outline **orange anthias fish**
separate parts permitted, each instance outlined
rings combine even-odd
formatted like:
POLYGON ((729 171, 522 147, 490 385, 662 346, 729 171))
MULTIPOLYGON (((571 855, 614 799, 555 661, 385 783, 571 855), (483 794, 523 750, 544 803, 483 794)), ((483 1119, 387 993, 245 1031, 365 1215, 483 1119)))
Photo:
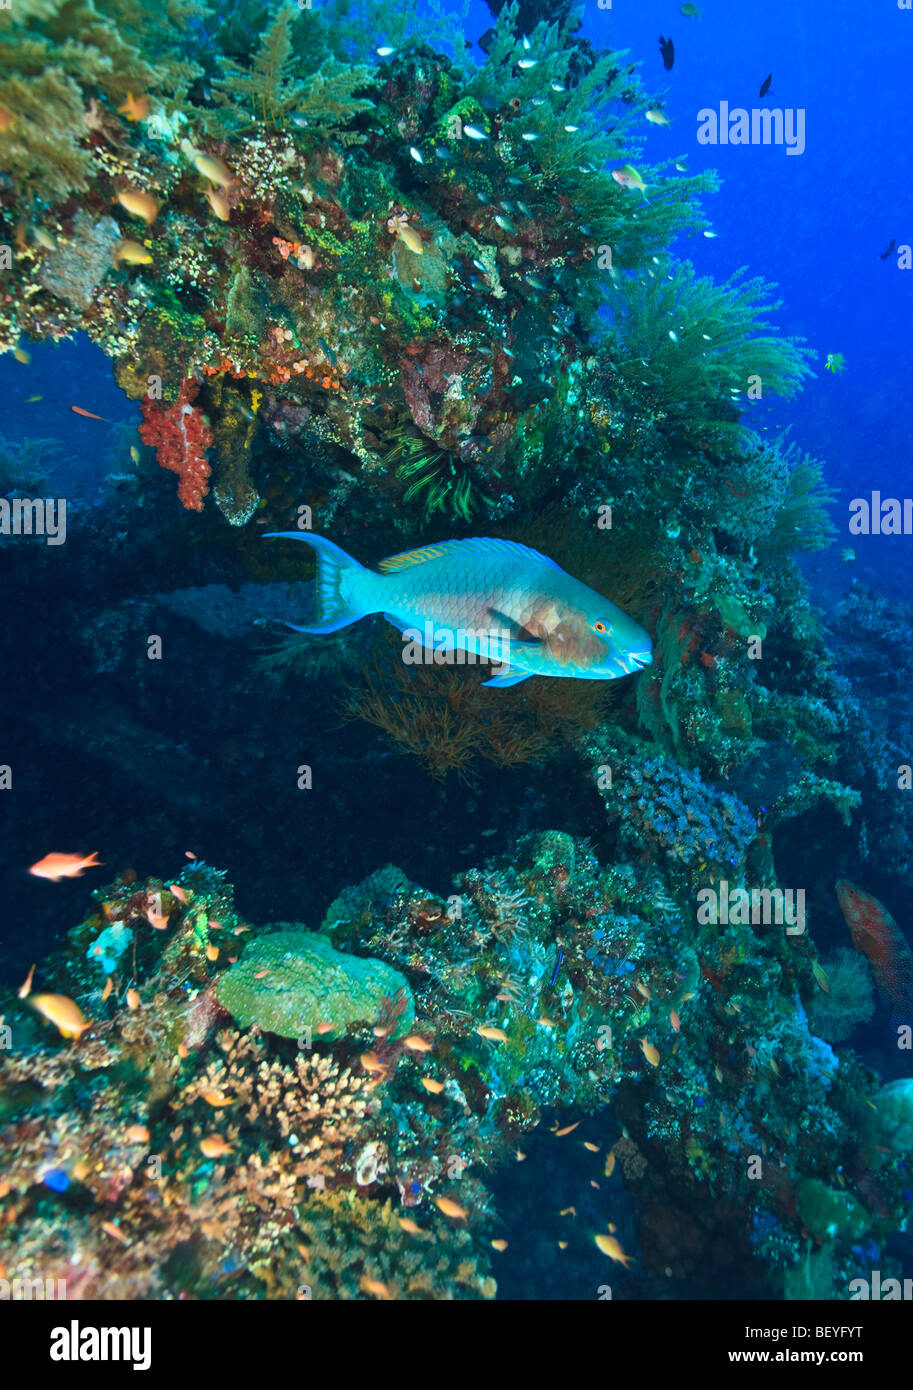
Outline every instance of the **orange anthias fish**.
POLYGON ((633 1261, 633 1257, 626 1254, 615 1236, 599 1234, 594 1239, 599 1250, 615 1262, 621 1263, 626 1269, 633 1261))
POLYGON ((78 406, 71 406, 71 411, 84 417, 108 423, 105 417, 103 417, 78 406))
POLYGON ((319 622, 298 631, 328 635, 375 612, 384 614, 403 633, 410 659, 422 662, 421 649, 434 654, 435 664, 443 664, 450 652, 466 651, 491 662, 499 669, 485 685, 503 689, 535 676, 609 680, 629 675, 652 661, 649 633, 613 603, 570 575, 546 555, 512 541, 479 537, 432 544, 380 561, 379 573, 364 567, 326 537, 296 531, 267 534, 302 541, 317 550, 317 594, 320 607, 319 622))
POLYGON ((67 1038, 78 1039, 85 1030, 90 1027, 90 1020, 86 1019, 78 1005, 69 997, 56 994, 36 994, 28 996, 28 1001, 35 1009, 56 1026, 63 1037, 67 1038))
POLYGON ((132 92, 128 92, 127 97, 123 104, 118 108, 118 112, 126 115, 131 122, 138 122, 146 119, 149 113, 150 105, 149 97, 145 95, 134 99, 132 92))
POLYGON ((29 873, 58 883, 61 879, 81 876, 86 868, 100 866, 96 851, 85 858, 75 854, 51 853, 30 867, 29 873))
POLYGON ((913 1023, 913 952, 888 911, 877 898, 842 878, 836 885, 838 900, 856 948, 867 957, 878 985, 890 1000, 893 1007, 891 1027, 913 1023))

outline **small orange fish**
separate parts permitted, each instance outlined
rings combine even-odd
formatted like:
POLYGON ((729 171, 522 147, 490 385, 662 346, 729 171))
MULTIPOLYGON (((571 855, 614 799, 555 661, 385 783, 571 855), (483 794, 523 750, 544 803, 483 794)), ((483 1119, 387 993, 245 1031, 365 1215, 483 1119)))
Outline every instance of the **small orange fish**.
POLYGON ((51 853, 30 867, 29 873, 57 883, 64 878, 81 877, 86 868, 100 866, 97 856, 98 852, 94 852, 85 858, 75 854, 51 853))
POLYGON ((578 1127, 581 1122, 579 1121, 563 1128, 557 1128, 552 1131, 555 1137, 563 1137, 572 1132, 578 1127))
POLYGON ((389 1300, 392 1296, 387 1285, 381 1281, 372 1279, 364 1275, 360 1282, 360 1287, 363 1292, 369 1293, 384 1300, 389 1300))
POLYGON ((215 962, 219 956, 219 948, 211 942, 209 942, 206 947, 205 953, 209 962, 215 962))
POLYGON ((646 1001, 650 1002, 652 998, 649 986, 642 982, 638 981, 634 983, 637 990, 646 1001))
POLYGON ((595 1242, 599 1250, 615 1262, 622 1263, 626 1269, 633 1261, 633 1257, 626 1255, 616 1237, 612 1235, 600 1235, 595 1236, 595 1242))
POLYGON ((124 114, 130 122, 138 122, 146 119, 149 113, 150 105, 150 100, 148 96, 142 96, 138 98, 133 97, 132 92, 128 91, 127 97, 123 104, 117 108, 119 113, 124 114))
POLYGON ((386 1064, 382 1062, 375 1052, 368 1052, 361 1055, 360 1060, 361 1065, 369 1072, 373 1073, 386 1074, 387 1068, 386 1064))
POLYGON ((128 1009, 133 1011, 140 1007, 141 1003, 141 998, 139 993, 136 989, 131 988, 126 991, 125 999, 128 1009))
POLYGON ((118 244, 114 251, 113 260, 116 268, 121 260, 130 265, 142 265, 151 264, 154 258, 148 248, 131 239, 125 239, 118 244))
POLYGON ((224 1157, 234 1151, 219 1134, 213 1134, 200 1141, 199 1147, 202 1153, 208 1158, 224 1157))
POLYGON ((820 987, 825 993, 830 991, 829 979, 824 969, 821 965, 819 961, 815 960, 812 964, 812 969, 815 980, 820 987))
POLYGON ((481 1026, 474 1029, 478 1034, 487 1040, 504 1042, 507 1041, 507 1034, 500 1028, 488 1026, 481 1026))
POLYGON ((577 1214, 575 1207, 571 1206, 564 1209, 559 1212, 559 1216, 572 1215, 576 1220, 577 1214))
POLYGON ((229 222, 231 210, 229 200, 222 191, 217 188, 210 188, 205 191, 205 196, 215 216, 224 222, 229 222))
POLYGON ((454 1201, 446 1196, 434 1197, 434 1203, 443 1214, 453 1219, 465 1219, 468 1213, 454 1201))
POLYGON ((216 156, 207 154, 195 148, 187 139, 181 141, 181 149, 194 165, 199 173, 211 183, 221 188, 230 188, 237 182, 231 172, 222 160, 216 156))
POLYGON ((106 418, 78 406, 74 405, 70 407, 71 411, 83 417, 101 421, 106 423, 110 423, 106 418))
POLYGON ((220 930, 223 924, 219 921, 214 919, 209 919, 207 923, 208 927, 213 930, 220 930))
POLYGON ((611 1150, 607 1156, 604 1169, 604 1177, 610 1178, 614 1170, 616 1162, 616 1156, 613 1149, 611 1150))
POLYGON ((56 1026, 63 1037, 67 1038, 78 1039, 85 1030, 90 1027, 90 1021, 86 1019, 78 1005, 69 997, 57 994, 35 994, 27 996, 29 1004, 56 1026))
POLYGON ((264 978, 270 974, 270 970, 267 968, 260 971, 254 973, 253 979, 259 979, 264 978))
POLYGON ((445 1088, 443 1083, 437 1080, 431 1078, 423 1077, 420 1082, 426 1090, 433 1094, 440 1094, 445 1088))
POLYGON ((105 1221, 101 1223, 101 1229, 107 1234, 124 1245, 129 1243, 128 1237, 114 1221, 105 1221))
POLYGON ((516 1158, 518 1162, 525 1161, 527 1157, 526 1153, 518 1149, 516 1152, 516 1158))
POLYGON ((643 1054, 648 1063, 654 1067, 658 1066, 660 1061, 660 1054, 657 1048, 645 1037, 640 1040, 643 1054))
POLYGON ((142 1143, 148 1142, 150 1138, 150 1132, 146 1127, 139 1124, 133 1124, 126 1129, 125 1133, 125 1137, 129 1142, 142 1143))
POLYGON ((422 1036, 413 1034, 404 1039, 404 1046, 413 1051, 421 1053, 426 1053, 432 1050, 433 1044, 422 1036))
POLYGON ((24 982, 20 987, 18 991, 18 998, 25 999, 31 992, 36 966, 34 962, 24 982))
POLYGON ((144 191, 127 187, 117 192, 116 199, 127 212, 150 224, 158 218, 159 205, 151 195, 144 191))
POLYGON ((185 851, 183 855, 191 861, 196 861, 199 857, 195 852, 191 851, 185 851))
POLYGON ((599 1146, 594 1143, 590 1141, 583 1141, 583 1146, 588 1150, 592 1152, 599 1152, 599 1146))
POLYGON ((226 1096, 220 1091, 216 1089, 207 1089, 199 1093, 201 1099, 214 1108, 219 1108, 233 1104, 232 1098, 226 1096))
POLYGON ((674 1008, 670 1010, 670 1022, 673 1029, 677 1034, 680 1030, 681 1022, 677 1012, 674 1008))
POLYGON ((18 345, 13 350, 13 357, 19 362, 24 365, 30 364, 31 360, 31 356, 25 349, 18 345))
POLYGON ((415 1221, 410 1218, 398 1218, 398 1222, 402 1229, 408 1233, 416 1235, 422 1235, 426 1233, 419 1227, 415 1221))
POLYGON ((490 1242, 492 1248, 502 1253, 508 1249, 508 1242, 504 1239, 495 1239, 490 1242))
POLYGON ((112 978, 108 975, 101 997, 103 1003, 109 998, 113 991, 114 987, 112 978))
POLYGON ((323 1021, 318 1024, 316 1028, 317 1035, 323 1035, 334 1030, 335 1025, 331 1022, 327 1021, 323 1021))
POLYGON ((233 935, 240 935, 251 931, 250 927, 244 924, 238 924, 233 930, 233 935))
POLYGON ((538 1026, 550 1029, 554 1028, 557 1026, 555 1022, 547 1017, 543 1016, 536 1020, 538 1026))
POLYGON ((188 902, 188 896, 185 890, 177 884, 168 885, 168 891, 180 902, 186 905, 188 902))
POLYGON ((176 1052, 179 1058, 186 1059, 189 1055, 189 1049, 184 1042, 177 1043, 176 1052))

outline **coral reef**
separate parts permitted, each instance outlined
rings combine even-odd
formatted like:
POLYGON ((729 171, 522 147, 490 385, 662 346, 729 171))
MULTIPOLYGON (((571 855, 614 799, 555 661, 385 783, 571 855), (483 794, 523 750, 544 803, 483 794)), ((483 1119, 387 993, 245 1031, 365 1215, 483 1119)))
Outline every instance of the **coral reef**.
MULTIPOLYGON (((14 1039, 0 1066, 0 1120, 5 1153, 3 1265, 16 1278, 53 1266, 68 1281, 68 1297, 175 1297, 181 1293, 278 1298, 489 1298, 496 1292, 483 1247, 499 1218, 488 1175, 514 1161, 548 1115, 570 1110, 606 1133, 599 1117, 613 1113, 624 1128, 610 1142, 585 1144, 608 1175, 617 1163, 638 1203, 644 1294, 672 1260, 676 1277, 689 1278, 723 1228, 735 1233, 753 1213, 759 1285, 797 1279, 806 1234, 842 1263, 860 1238, 879 1240, 894 1227, 906 1179, 895 1149, 860 1118, 876 1079, 850 1054, 840 1056, 810 1031, 802 1001, 818 990, 805 941, 743 924, 703 923, 661 858, 640 876, 623 860, 602 868, 588 844, 548 831, 457 879, 445 900, 390 869, 345 892, 328 909, 321 933, 258 930, 238 917, 225 876, 196 860, 174 881, 122 879, 95 892, 97 906, 43 973, 48 985, 80 1002, 90 1021, 77 1040, 56 1044, 25 1001, 5 1011, 14 1039), (276 974, 310 982, 308 1011, 294 1010, 296 1036, 275 1013, 276 974), (688 1246, 673 1249, 658 1213, 663 1204, 697 1214, 688 1246), (102 990, 94 951, 119 926, 132 936, 102 990), (835 1172, 856 1178, 854 1191, 835 1184, 835 1172), (705 1229, 701 1212, 710 1200, 719 1210, 705 1229), (775 990, 780 1003, 773 1023, 768 1001, 775 990), (333 1011, 332 1028, 311 1021, 333 1011), (335 1014, 352 998, 347 1021, 335 1014)), ((908 1121, 903 1096, 894 1109, 873 1098, 881 1134, 908 1121)))
POLYGON ((415 1015, 406 979, 383 964, 340 954, 322 937, 282 928, 262 937, 245 950, 242 961, 221 977, 215 997, 243 1029, 255 1023, 262 1029, 291 1039, 318 1028, 341 1036, 358 1023, 365 1024, 380 1018, 384 999, 402 994, 403 1006, 396 1030, 408 1032, 415 1015))

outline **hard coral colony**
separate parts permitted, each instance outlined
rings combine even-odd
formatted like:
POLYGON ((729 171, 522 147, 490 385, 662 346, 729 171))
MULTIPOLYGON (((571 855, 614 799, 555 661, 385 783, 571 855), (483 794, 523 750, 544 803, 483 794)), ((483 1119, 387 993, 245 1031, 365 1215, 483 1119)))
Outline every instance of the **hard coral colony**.
MULTIPOLYGON (((87 333, 142 416, 139 431, 199 529, 186 551, 172 549, 176 506, 153 467, 143 473, 162 546, 214 582, 191 596, 205 659, 185 663, 199 681, 210 657, 233 683, 215 580, 227 546, 263 604, 270 578, 297 583, 301 557, 245 542, 260 522, 321 550, 317 616, 304 642, 263 661, 248 719, 273 682, 293 678, 299 711, 330 700, 372 767, 409 755, 403 793, 443 782, 447 801, 521 769, 543 790, 516 811, 510 843, 486 859, 476 839, 424 882, 388 864, 338 892, 319 920, 249 923, 225 874, 192 855, 172 880, 106 870, 104 886, 83 889, 84 918, 1 1008, 13 1043, 0 1050, 0 1262, 7 1280, 66 1279, 68 1298, 489 1299, 522 1283, 510 1252, 536 1251, 505 1176, 574 1155, 536 1210, 551 1255, 570 1250, 572 1273, 541 1262, 536 1296, 592 1296, 607 1267, 632 1298, 713 1296, 737 1268, 746 1298, 788 1297, 840 1296, 866 1242, 881 1251, 910 1209, 903 1159, 913 1122, 911 1086, 887 1085, 844 1041, 874 1010, 868 966, 836 957, 830 975, 846 1015, 815 1002, 830 977, 807 933, 785 931, 778 862, 797 819, 878 843, 879 809, 859 773, 869 735, 812 612, 793 552, 823 548, 832 538, 819 466, 790 443, 756 435, 743 421, 744 381, 759 373, 768 393, 791 397, 810 373, 807 349, 770 328, 771 291, 758 279, 715 284, 672 255, 674 238, 706 229, 699 198, 717 182, 644 162, 645 127, 662 113, 625 57, 579 40, 569 11, 503 4, 478 62, 438 11, 344 6, 144 9, 120 0, 95 8, 50 1, 0 13, 0 240, 16 248, 0 298, 0 350, 87 333), (492 680, 418 656, 410 669, 389 626, 330 640, 337 627, 377 612, 396 624, 508 628, 512 663, 492 680), (558 830, 543 816, 552 776, 574 807, 558 830), (379 570, 350 560, 375 548, 379 570)), ((909 1012, 913 957, 886 907, 842 878, 836 891, 855 943, 900 1015, 909 1012)), ((134 796, 174 777, 208 787, 209 755, 172 740, 128 764, 134 796)), ((136 721, 120 725, 129 744, 154 697, 140 672, 136 721)), ((51 881, 99 868, 95 856, 72 860, 51 881)), ((910 829, 896 830, 895 857, 911 853, 910 829)), ((814 905, 837 928, 836 897, 814 905)))

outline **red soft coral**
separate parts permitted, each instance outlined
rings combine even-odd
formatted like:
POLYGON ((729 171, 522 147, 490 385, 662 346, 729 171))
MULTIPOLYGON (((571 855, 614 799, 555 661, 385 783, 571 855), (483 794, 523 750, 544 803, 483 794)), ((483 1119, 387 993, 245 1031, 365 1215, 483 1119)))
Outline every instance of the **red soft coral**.
POLYGON ((139 426, 139 434, 145 444, 155 447, 158 463, 179 475, 178 497, 186 509, 202 510, 203 499, 209 491, 208 482, 211 470, 204 453, 213 442, 213 435, 205 415, 191 403, 199 390, 200 382, 192 377, 183 382, 176 402, 170 408, 148 399, 142 402, 143 423, 139 426))

